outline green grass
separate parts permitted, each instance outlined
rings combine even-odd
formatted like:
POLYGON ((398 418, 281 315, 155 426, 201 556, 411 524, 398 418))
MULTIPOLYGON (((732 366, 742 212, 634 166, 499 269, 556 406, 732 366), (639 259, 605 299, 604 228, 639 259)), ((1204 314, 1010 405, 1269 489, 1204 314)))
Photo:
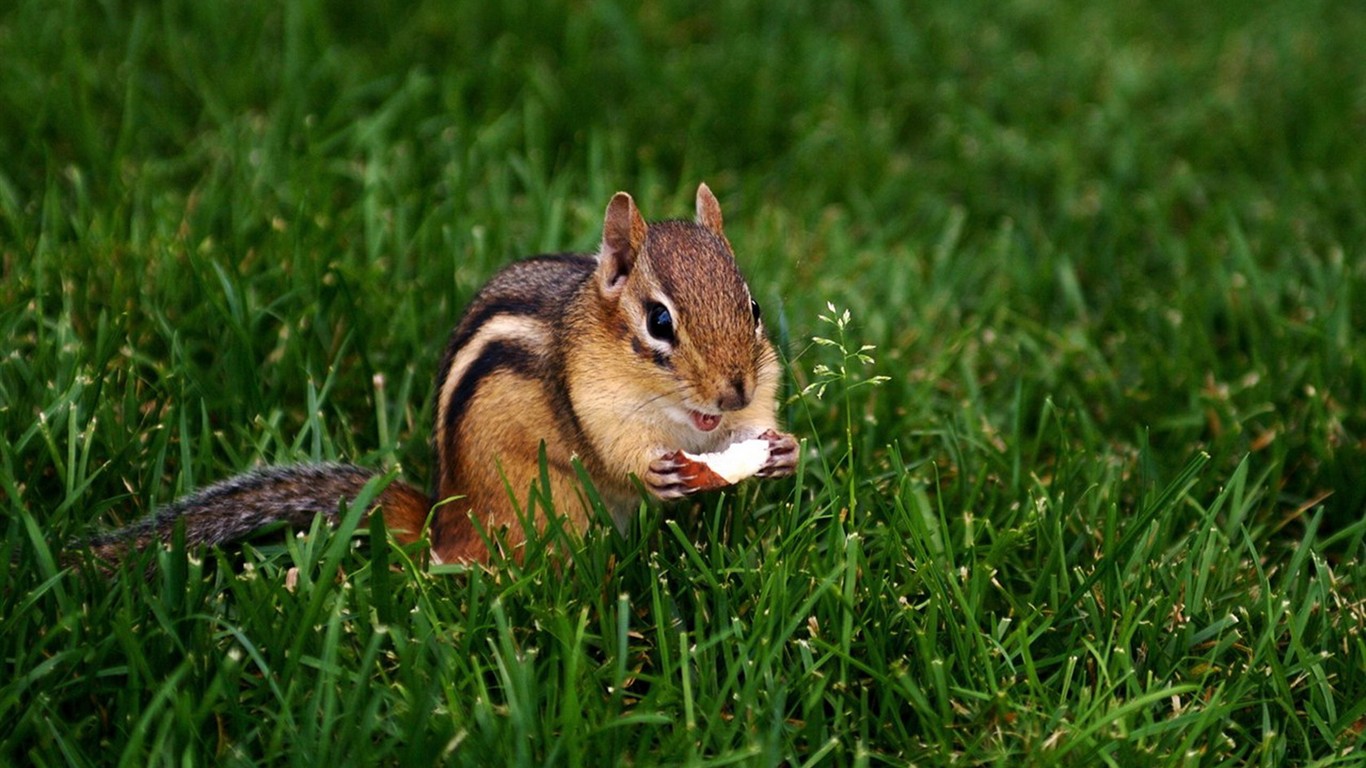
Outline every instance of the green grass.
POLYGON ((269 3, 14 0, 0 7, 0 549, 0 764, 929 765, 1360 765, 1365 747, 1366 327, 1366 12, 1353 3, 837 3, 774 7, 748 3, 269 3), (594 245, 607 197, 627 188, 651 217, 685 215, 697 180, 718 191, 734 246, 790 363, 784 419, 808 446, 799 477, 644 513, 628 537, 596 527, 560 569, 537 555, 493 573, 427 572, 366 526, 271 534, 220 552, 155 551, 111 576, 62 568, 67 541, 139 516, 187 490, 259 464, 344 458, 428 481, 430 386, 446 333, 479 283, 511 257, 594 245))

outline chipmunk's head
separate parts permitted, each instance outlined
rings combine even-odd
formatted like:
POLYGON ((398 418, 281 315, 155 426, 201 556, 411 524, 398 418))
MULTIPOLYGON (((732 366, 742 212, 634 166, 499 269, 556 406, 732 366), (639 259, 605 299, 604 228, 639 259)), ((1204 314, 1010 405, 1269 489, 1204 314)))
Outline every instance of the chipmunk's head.
POLYGON ((754 400, 758 388, 777 376, 776 356, 766 339, 760 311, 736 265, 732 249, 723 232, 720 206, 704 183, 697 188, 695 221, 664 221, 646 225, 629 194, 618 192, 608 205, 596 278, 613 330, 643 382, 657 392, 658 402, 674 419, 704 434, 718 428, 727 413, 744 409, 754 400))

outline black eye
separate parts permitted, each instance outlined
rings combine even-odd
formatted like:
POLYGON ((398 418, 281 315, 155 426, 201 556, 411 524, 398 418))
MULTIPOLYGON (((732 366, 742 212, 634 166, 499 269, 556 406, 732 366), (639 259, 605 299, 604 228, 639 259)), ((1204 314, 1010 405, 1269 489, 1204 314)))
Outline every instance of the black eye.
POLYGON ((674 324, 670 311, 663 305, 656 302, 645 302, 647 330, 654 338, 671 343, 675 341, 675 333, 674 324))
POLYGON ((760 306, 757 301, 751 300, 751 309, 753 318, 756 325, 760 322, 761 316, 762 314, 760 306))

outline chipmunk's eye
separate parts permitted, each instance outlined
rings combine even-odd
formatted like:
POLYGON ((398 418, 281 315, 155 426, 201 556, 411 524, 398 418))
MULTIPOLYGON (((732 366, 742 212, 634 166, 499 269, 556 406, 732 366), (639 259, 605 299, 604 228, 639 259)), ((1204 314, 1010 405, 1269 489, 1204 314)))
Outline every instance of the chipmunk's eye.
POLYGON ((756 325, 760 322, 762 313, 760 306, 757 301, 751 300, 751 309, 753 318, 756 325))
POLYGON ((662 341, 671 343, 675 341, 675 332, 674 323, 670 311, 662 304, 655 302, 645 302, 646 314, 646 327, 651 336, 662 341))

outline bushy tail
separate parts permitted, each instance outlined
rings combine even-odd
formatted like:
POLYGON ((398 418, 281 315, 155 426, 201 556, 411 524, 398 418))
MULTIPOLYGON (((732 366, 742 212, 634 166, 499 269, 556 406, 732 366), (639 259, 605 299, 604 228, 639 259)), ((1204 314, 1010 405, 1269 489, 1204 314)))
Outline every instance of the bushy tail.
MULTIPOLYGON (((317 514, 324 514, 335 524, 340 506, 354 500, 375 472, 351 465, 330 463, 266 468, 235 476, 190 494, 125 527, 89 538, 85 544, 98 559, 112 562, 121 559, 124 554, 161 541, 169 541, 179 520, 184 520, 186 545, 218 545, 238 540, 269 524, 283 522, 298 526, 308 526, 317 514)), ((430 505, 426 494, 395 480, 375 499, 385 514, 386 523, 400 534, 400 539, 416 539, 430 505)))

